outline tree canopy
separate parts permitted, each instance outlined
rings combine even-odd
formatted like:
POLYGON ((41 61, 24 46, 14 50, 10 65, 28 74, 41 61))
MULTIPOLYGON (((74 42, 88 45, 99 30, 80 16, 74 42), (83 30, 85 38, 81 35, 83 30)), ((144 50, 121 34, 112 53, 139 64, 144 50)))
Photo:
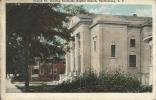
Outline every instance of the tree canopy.
POLYGON ((7 52, 6 57, 7 72, 11 72, 15 73, 19 70, 20 73, 24 73, 25 75, 25 81, 28 85, 29 78, 28 73, 28 65, 34 63, 34 59, 35 57, 46 58, 51 57, 55 57, 58 55, 62 55, 64 54, 62 42, 58 41, 58 37, 64 39, 68 41, 71 39, 70 34, 69 35, 70 31, 67 27, 68 26, 67 24, 71 16, 82 13, 86 13, 88 12, 84 10, 82 6, 78 6, 64 5, 53 3, 55 4, 12 4, 10 3, 6 5, 6 54, 7 52), (72 11, 69 9, 73 9, 72 11))

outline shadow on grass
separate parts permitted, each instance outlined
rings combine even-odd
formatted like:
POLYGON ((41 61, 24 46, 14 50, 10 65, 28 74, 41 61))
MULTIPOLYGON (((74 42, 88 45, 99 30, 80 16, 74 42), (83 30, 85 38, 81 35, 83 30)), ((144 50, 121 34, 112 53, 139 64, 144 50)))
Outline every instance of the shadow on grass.
POLYGON ((39 92, 37 93, 44 92, 53 92, 53 88, 57 87, 53 85, 40 84, 38 85, 33 85, 29 86, 29 91, 27 91, 25 90, 25 86, 22 86, 14 85, 23 92, 27 93, 28 92, 39 92))
POLYGON ((69 89, 71 88, 65 89, 63 88, 58 86, 54 86, 43 84, 35 86, 30 86, 29 89, 29 91, 25 91, 25 87, 23 86, 19 86, 17 85, 15 86, 23 92, 28 93, 26 92, 35 93, 50 93, 48 92, 53 93, 88 93, 88 92, 92 93, 90 92, 95 93, 95 92, 98 93, 107 92, 122 93, 139 93, 148 92, 152 92, 152 86, 143 86, 137 89, 133 89, 131 90, 124 88, 126 87, 118 86, 112 86, 114 87, 101 85, 91 86, 81 87, 80 89, 80 87, 69 89))

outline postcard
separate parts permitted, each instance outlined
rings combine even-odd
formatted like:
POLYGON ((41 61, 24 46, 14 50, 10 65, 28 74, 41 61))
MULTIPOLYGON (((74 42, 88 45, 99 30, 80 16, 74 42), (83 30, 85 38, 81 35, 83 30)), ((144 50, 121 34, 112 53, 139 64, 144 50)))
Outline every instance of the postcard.
POLYGON ((4 1, 2 0, 0 10, 1 13, 0 18, 0 32, 1 37, 0 54, 1 58, 0 59, 1 64, 0 73, 1 87, 0 85, 1 93, 1 100, 14 100, 18 99, 27 100, 27 99, 34 100, 59 100, 65 99, 88 100, 100 99, 101 100, 105 99, 116 100, 135 100, 139 99, 144 100, 156 100, 155 89, 155 55, 155 32, 156 14, 155 12, 156 4, 155 0, 77 0, 8 0, 4 1))

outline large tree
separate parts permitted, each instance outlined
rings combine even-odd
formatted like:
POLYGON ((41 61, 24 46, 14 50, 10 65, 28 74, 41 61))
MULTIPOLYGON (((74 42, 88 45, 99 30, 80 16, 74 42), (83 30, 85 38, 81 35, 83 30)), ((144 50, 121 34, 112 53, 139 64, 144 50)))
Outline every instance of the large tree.
POLYGON ((67 40, 68 42, 71 38, 70 37, 70 30, 67 29, 67 22, 69 21, 69 17, 73 15, 82 13, 86 13, 86 11, 82 9, 79 9, 83 7, 76 6, 71 8, 75 9, 76 13, 70 12, 69 9, 70 6, 63 6, 60 4, 7 4, 6 11, 6 34, 7 54, 6 56, 7 72, 11 72, 16 74, 18 68, 20 73, 24 74, 25 82, 25 86, 26 90, 29 90, 29 65, 34 63, 34 59, 35 57, 46 58, 51 57, 55 57, 60 54, 63 54, 63 46, 62 42, 58 41, 58 38, 62 38, 67 40))

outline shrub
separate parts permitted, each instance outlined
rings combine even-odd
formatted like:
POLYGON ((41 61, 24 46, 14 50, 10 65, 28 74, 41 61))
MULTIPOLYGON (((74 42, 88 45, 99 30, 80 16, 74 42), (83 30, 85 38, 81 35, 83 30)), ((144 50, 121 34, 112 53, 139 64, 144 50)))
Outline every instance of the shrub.
POLYGON ((152 85, 148 86, 141 86, 139 90, 139 92, 152 92, 152 85))
POLYGON ((56 87, 56 88, 58 91, 67 92, 144 92, 152 90, 149 88, 151 87, 145 87, 141 86, 140 82, 139 81, 136 77, 132 77, 131 75, 121 73, 120 71, 116 71, 112 73, 106 72, 102 71, 104 72, 99 73, 99 77, 91 68, 89 69, 83 73, 83 75, 78 77, 74 77, 76 78, 71 82, 70 81, 64 82, 56 87))
POLYGON ((105 72, 101 72, 99 75, 98 80, 98 84, 103 85, 105 85, 107 87, 119 90, 119 92, 122 91, 126 91, 124 92, 128 91, 126 92, 133 91, 138 91, 138 88, 140 88, 140 84, 139 80, 136 80, 138 79, 129 75, 123 74, 118 71, 116 71, 112 73, 105 72))
POLYGON ((84 75, 80 77, 82 84, 84 83, 86 83, 84 84, 88 86, 97 84, 97 82, 98 78, 96 73, 90 68, 87 69, 89 70, 87 70, 82 74, 84 75))

